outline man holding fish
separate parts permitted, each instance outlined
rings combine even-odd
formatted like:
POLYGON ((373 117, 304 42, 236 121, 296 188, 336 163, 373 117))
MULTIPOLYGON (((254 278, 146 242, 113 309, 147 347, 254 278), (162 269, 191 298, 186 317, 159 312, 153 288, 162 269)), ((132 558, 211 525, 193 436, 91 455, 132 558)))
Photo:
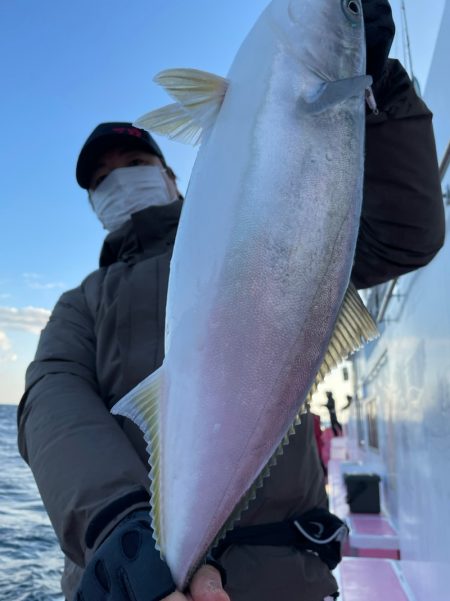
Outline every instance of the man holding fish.
POLYGON ((180 198, 173 173, 151 135, 128 123, 100 124, 86 141, 77 164, 77 182, 88 191, 91 205, 109 233, 102 250, 99 270, 61 297, 42 336, 36 356, 27 373, 26 390, 19 409, 19 444, 22 455, 30 465, 67 560, 63 586, 67 600, 200 601, 322 601, 337 595, 337 585, 330 570, 337 564, 343 525, 326 510, 327 499, 310 417, 300 408, 327 370, 373 335, 373 326, 348 279, 358 288, 372 286, 427 264, 441 247, 444 233, 443 208, 430 114, 398 61, 386 61, 395 30, 387 0, 272 0, 244 43, 226 79, 192 70, 173 70, 158 77, 177 102, 145 117, 145 127, 182 140, 202 143, 185 202, 180 198), (149 518, 148 461, 150 455, 151 514, 149 518), (219 577, 224 567, 224 591, 219 577))

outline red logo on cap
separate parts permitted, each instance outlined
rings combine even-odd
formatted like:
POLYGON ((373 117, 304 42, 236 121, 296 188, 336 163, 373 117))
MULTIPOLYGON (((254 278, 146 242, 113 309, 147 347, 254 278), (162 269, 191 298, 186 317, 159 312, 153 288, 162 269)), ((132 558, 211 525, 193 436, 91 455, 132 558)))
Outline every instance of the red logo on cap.
POLYGON ((113 131, 120 134, 126 134, 140 138, 141 138, 143 134, 141 130, 138 129, 133 127, 131 128, 122 127, 120 128, 113 128, 112 132, 113 131))

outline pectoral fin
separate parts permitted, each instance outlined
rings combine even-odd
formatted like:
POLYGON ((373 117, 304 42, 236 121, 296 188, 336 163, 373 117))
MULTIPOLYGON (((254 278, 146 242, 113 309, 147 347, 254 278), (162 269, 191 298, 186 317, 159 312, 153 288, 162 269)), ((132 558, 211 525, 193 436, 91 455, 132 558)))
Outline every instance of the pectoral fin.
POLYGON ((134 125, 185 143, 196 144, 200 142, 204 133, 212 127, 219 112, 228 87, 228 81, 221 77, 203 71, 192 69, 171 69, 159 73, 153 80, 163 86, 170 95, 175 99, 176 103, 148 113, 136 121, 134 125))
POLYGON ((329 108, 338 104, 351 97, 360 95, 364 96, 365 90, 371 86, 373 79, 369 76, 366 75, 358 77, 323 83, 314 95, 308 98, 300 97, 298 100, 298 105, 301 111, 308 114, 313 114, 320 113, 329 108))
POLYGON ((151 483, 150 487, 151 499, 151 510, 152 526, 157 549, 164 550, 164 543, 160 517, 161 499, 162 492, 160 485, 160 408, 164 385, 164 369, 162 367, 146 378, 112 407, 111 413, 115 415, 122 415, 130 419, 142 430, 147 446, 149 457, 150 470, 149 475, 151 483))

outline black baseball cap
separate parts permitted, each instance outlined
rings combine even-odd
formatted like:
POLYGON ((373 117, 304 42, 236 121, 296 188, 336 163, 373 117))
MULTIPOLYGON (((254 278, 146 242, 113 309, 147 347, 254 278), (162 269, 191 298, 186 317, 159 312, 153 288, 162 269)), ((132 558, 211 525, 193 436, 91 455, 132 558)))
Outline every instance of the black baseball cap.
POLYGON ((111 122, 100 124, 96 127, 87 139, 79 155, 76 168, 76 178, 79 185, 84 189, 88 189, 93 171, 96 166, 96 162, 100 154, 115 146, 136 148, 140 148, 157 156, 162 162, 165 167, 166 165, 164 157, 159 147, 147 131, 133 126, 133 124, 128 122, 111 122))

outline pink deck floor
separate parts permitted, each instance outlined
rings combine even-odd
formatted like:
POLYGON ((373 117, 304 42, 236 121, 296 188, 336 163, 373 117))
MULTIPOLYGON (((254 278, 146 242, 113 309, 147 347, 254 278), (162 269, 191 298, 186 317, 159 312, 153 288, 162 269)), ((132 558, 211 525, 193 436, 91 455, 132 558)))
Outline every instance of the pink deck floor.
POLYGON ((394 567, 395 563, 390 560, 384 559, 352 558, 344 558, 339 568, 341 587, 341 595, 342 601, 411 601, 404 588, 394 567))

